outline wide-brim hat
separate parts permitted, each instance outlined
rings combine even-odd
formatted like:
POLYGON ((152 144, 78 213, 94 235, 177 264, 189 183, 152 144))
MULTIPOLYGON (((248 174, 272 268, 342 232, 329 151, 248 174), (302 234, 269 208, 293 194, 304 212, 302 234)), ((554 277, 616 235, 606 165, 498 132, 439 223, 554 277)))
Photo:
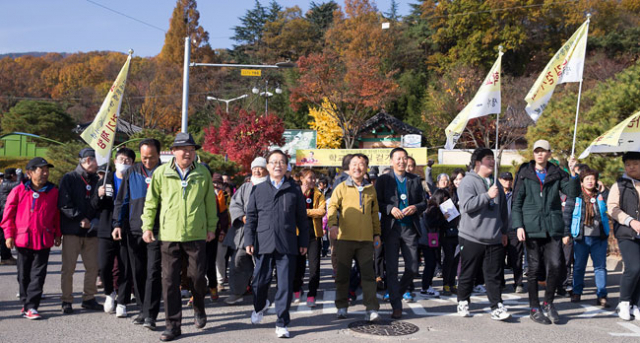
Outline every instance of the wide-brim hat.
POLYGON ((173 144, 171 148, 177 147, 190 146, 194 146, 196 150, 200 149, 201 147, 200 145, 196 144, 194 139, 191 134, 183 132, 181 132, 177 134, 173 144))

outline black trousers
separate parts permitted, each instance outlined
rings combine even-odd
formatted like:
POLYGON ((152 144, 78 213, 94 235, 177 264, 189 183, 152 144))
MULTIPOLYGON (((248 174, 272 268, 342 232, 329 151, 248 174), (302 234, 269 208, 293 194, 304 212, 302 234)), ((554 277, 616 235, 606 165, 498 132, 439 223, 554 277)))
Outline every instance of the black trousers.
POLYGON ((502 244, 488 245, 472 242, 459 236, 461 269, 459 279, 457 295, 458 301, 469 301, 473 290, 474 282, 478 270, 482 270, 487 291, 487 295, 491 309, 495 309, 501 301, 501 290, 502 272, 504 260, 504 248, 502 244))
POLYGON ((274 252, 269 254, 260 254, 255 256, 256 263, 254 271, 252 287, 254 291, 254 308, 256 312, 262 310, 266 304, 268 297, 268 293, 273 274, 273 266, 275 265, 277 276, 277 289, 274 301, 277 315, 276 326, 281 327, 285 327, 289 325, 290 321, 290 316, 289 311, 293 293, 293 281, 295 274, 297 259, 297 255, 290 255, 274 252))
POLYGON ((395 225, 390 231, 386 233, 384 238, 385 250, 385 258, 387 278, 387 282, 391 305, 393 309, 402 309, 402 296, 409 288, 412 280, 418 273, 418 236, 416 230, 412 227, 395 225), (405 262, 404 271, 401 280, 398 279, 399 270, 399 253, 402 249, 402 256, 405 262))
POLYGON ((443 285, 452 287, 456 285, 455 280, 457 275, 457 271, 459 259, 459 254, 457 257, 455 254, 458 243, 458 237, 445 237, 441 238, 440 242, 444 256, 443 267, 442 266, 443 274, 443 285))
POLYGON ((573 275, 574 253, 574 248, 573 239, 571 236, 569 244, 563 244, 562 248, 565 262, 564 267, 566 268, 561 269, 560 278, 561 282, 557 286, 560 287, 565 288, 569 286, 572 286, 573 282, 573 275))
POLYGON ((18 253, 17 264, 20 299, 23 305, 25 311, 38 308, 42 297, 44 283, 46 278, 50 249, 34 250, 26 248, 16 248, 18 253))
POLYGON ((620 301, 629 301, 632 306, 640 304, 640 262, 640 241, 638 240, 621 240, 618 242, 624 265, 624 269, 621 281, 620 290, 620 301))
POLYGON ((424 265, 422 277, 422 290, 427 290, 431 285, 432 287, 432 282, 437 263, 437 257, 436 250, 440 249, 440 247, 430 247, 422 245, 419 248, 422 254, 424 261, 424 265))
MULTIPOLYGON (((524 243, 518 240, 516 230, 508 231, 508 244, 506 248, 507 258, 507 265, 511 268, 513 272, 514 282, 514 287, 521 286, 523 285, 523 265, 524 247, 524 243)), ((504 286, 504 280, 503 283, 504 286)))
POLYGON ((374 249, 374 269, 376 278, 380 278, 383 280, 383 284, 386 284, 386 269, 384 256, 385 252, 385 248, 383 244, 375 248, 374 249))
MULTIPOLYGON (((7 248, 6 243, 4 242, 6 242, 3 230, 0 230, 0 259, 3 260, 7 260, 12 258, 11 250, 7 248)), ((2 213, 0 213, 0 221, 2 218, 2 213)))
POLYGON ((309 244, 307 254, 303 255, 298 255, 295 275, 293 283, 293 292, 299 292, 302 290, 304 275, 305 276, 307 256, 309 261, 309 286, 308 284, 309 291, 307 296, 316 297, 320 279, 320 259, 322 246, 322 242, 321 238, 316 238, 314 236, 309 238, 309 244))
POLYGON ((143 317, 155 320, 158 316, 162 294, 161 263, 160 242, 156 241, 148 244, 143 241, 141 236, 128 234, 127 239, 127 245, 133 282, 133 287, 136 298, 136 303, 142 311, 143 317))
POLYGON ((216 267, 216 263, 218 240, 216 239, 206 243, 206 261, 207 265, 206 270, 206 274, 208 282, 208 287, 212 289, 216 289, 218 285, 217 278, 216 267))
POLYGON ((561 283, 562 270, 565 266, 564 256, 562 242, 562 238, 529 238, 525 241, 528 257, 528 264, 529 268, 528 277, 528 282, 529 300, 531 308, 536 308, 540 307, 538 291, 538 281, 540 277, 544 277, 544 271, 546 270, 546 285, 544 301, 549 304, 553 303, 556 289, 561 283))
POLYGON ((124 241, 115 241, 110 238, 98 238, 98 260, 100 272, 100 276, 104 285, 104 295, 110 295, 114 290, 114 273, 113 275, 114 260, 117 260, 119 274, 117 278, 117 304, 127 304, 130 300, 133 280, 132 279, 131 267, 129 263, 128 254, 126 243, 126 235, 124 241))
POLYGON ((193 296, 193 306, 195 314, 205 314, 205 307, 204 298, 207 290, 205 277, 207 265, 207 260, 206 241, 200 239, 199 241, 181 242, 160 242, 160 249, 162 256, 162 285, 165 311, 166 325, 166 329, 174 331, 180 329, 182 317, 182 305, 180 285, 180 276, 182 264, 183 252, 188 257, 188 267, 187 272, 188 276, 191 281, 191 292, 193 296))

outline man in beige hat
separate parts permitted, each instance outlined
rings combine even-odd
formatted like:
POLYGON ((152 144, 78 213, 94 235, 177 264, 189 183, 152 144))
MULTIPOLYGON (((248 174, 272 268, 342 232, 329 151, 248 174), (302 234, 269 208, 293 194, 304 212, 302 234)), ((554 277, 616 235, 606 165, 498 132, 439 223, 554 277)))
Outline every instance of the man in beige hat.
POLYGON ((557 324, 560 320, 553 304, 556 289, 561 281, 561 269, 564 268, 563 239, 566 235, 562 212, 562 203, 560 197, 560 192, 574 198, 579 195, 580 183, 575 173, 574 168, 576 161, 572 155, 568 162, 571 177, 557 165, 548 162, 551 156, 551 150, 549 142, 545 140, 538 140, 533 145, 533 152, 534 160, 521 166, 516 179, 513 202, 512 215, 512 228, 517 230, 517 236, 520 241, 524 242, 527 250, 529 270, 528 277, 529 299, 531 309, 530 316, 533 321, 542 324, 557 324), (538 277, 543 271, 547 272, 547 284, 543 303, 539 303, 538 290, 538 277))

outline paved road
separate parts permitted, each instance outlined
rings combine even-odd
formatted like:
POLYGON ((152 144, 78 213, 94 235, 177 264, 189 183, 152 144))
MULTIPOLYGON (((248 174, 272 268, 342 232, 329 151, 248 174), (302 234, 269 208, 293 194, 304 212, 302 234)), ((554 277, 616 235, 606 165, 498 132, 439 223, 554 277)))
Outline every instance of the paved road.
MULTIPOLYGON (((359 334, 347 329, 348 323, 362 319, 364 309, 360 302, 350 309, 350 317, 344 321, 335 319, 336 310, 332 300, 335 296, 328 258, 323 260, 321 286, 317 299, 318 306, 312 310, 304 305, 292 305, 291 340, 302 342, 362 342, 363 338, 380 341, 455 342, 614 342, 640 342, 640 321, 623 322, 611 311, 604 311, 595 307, 595 291, 592 272, 587 273, 587 286, 582 304, 571 304, 568 298, 557 299, 557 307, 563 320, 562 324, 547 326, 534 323, 529 319, 526 294, 505 293, 503 297, 506 305, 514 316, 509 322, 495 322, 490 319, 485 295, 477 295, 472 298, 472 318, 455 317, 456 301, 455 297, 443 297, 439 299, 428 299, 417 297, 417 302, 405 307, 403 320, 418 326, 420 330, 414 334, 398 337, 384 337, 359 334)), ((72 315, 62 315, 60 309, 60 277, 61 257, 59 249, 54 249, 51 256, 48 275, 45 286, 45 298, 41 305, 40 312, 45 319, 40 321, 30 321, 19 316, 21 305, 16 298, 17 287, 15 266, 0 266, 0 342, 157 342, 164 325, 162 311, 158 321, 158 331, 152 332, 131 323, 131 319, 139 310, 134 306, 129 306, 129 318, 120 319, 102 312, 87 312, 80 309, 80 293, 83 275, 83 268, 80 262, 74 281, 76 299, 74 303, 76 313, 72 315)), ((227 294, 223 292, 221 298, 217 303, 207 302, 208 325, 202 332, 193 326, 193 311, 185 307, 183 315, 183 335, 179 342, 271 342, 282 341, 274 335, 275 315, 272 307, 261 325, 252 326, 249 319, 252 308, 252 299, 247 296, 242 304, 228 307, 223 301, 227 294)), ((609 296, 611 303, 618 304, 620 271, 609 274, 609 296)), ((389 303, 381 303, 382 318, 388 318, 391 309, 389 303)), ((436 288, 441 288, 441 279, 434 279, 436 288)), ((100 296, 98 300, 102 302, 104 297, 100 296)))

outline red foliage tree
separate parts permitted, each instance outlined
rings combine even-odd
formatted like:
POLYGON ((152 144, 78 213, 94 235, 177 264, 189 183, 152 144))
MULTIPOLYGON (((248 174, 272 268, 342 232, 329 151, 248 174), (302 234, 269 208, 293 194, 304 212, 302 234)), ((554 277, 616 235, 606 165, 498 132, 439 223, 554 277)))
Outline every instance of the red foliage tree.
POLYGON ((265 155, 271 145, 284 145, 283 133, 284 131, 284 124, 281 118, 273 114, 269 114, 266 116, 257 114, 255 111, 249 112, 241 108, 237 115, 229 115, 219 112, 222 117, 222 121, 219 127, 212 126, 204 129, 205 131, 204 150, 216 154, 226 154, 232 160, 242 166, 245 171, 250 170, 250 165, 254 158, 265 155))

